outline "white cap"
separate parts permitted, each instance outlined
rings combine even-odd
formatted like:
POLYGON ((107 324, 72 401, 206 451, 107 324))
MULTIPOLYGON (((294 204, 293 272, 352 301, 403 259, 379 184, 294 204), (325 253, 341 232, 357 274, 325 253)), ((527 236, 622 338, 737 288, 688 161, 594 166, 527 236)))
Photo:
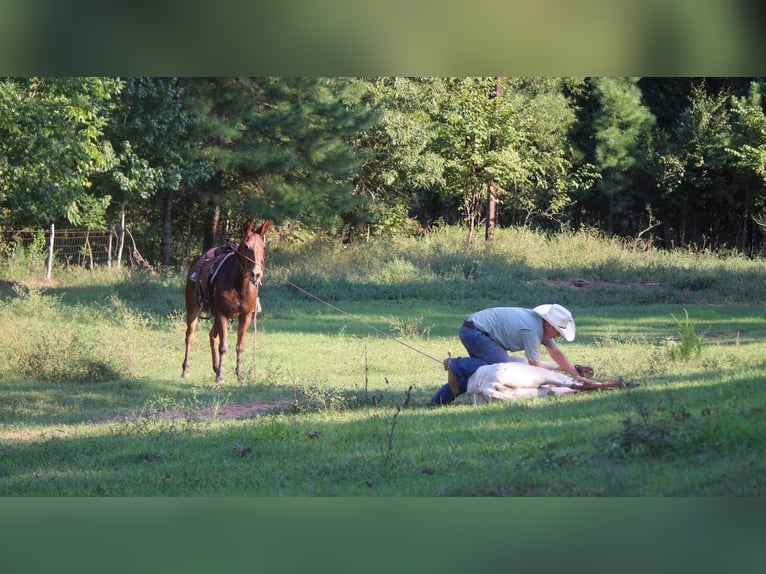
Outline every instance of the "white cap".
POLYGON ((566 341, 570 342, 575 339, 575 323, 573 318, 571 312, 564 307, 558 304, 544 304, 538 306, 533 309, 539 316, 550 324, 563 336, 566 341))

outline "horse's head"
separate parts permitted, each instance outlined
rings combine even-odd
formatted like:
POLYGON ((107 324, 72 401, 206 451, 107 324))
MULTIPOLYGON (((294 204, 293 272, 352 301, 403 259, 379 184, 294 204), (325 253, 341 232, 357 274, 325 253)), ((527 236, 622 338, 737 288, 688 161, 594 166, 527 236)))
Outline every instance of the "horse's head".
POLYGON ((243 271, 249 275, 250 281, 255 287, 261 284, 264 272, 265 244, 264 238, 270 225, 268 218, 258 229, 254 229, 254 225, 252 219, 248 219, 243 228, 243 238, 238 247, 237 252, 243 271))

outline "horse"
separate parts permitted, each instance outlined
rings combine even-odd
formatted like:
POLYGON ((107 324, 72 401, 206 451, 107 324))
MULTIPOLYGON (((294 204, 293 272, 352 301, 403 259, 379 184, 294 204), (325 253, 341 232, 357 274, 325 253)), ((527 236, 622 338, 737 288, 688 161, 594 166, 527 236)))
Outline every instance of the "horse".
POLYGON ((224 360, 227 350, 228 327, 234 316, 238 318, 236 354, 237 354, 236 370, 237 378, 241 376, 241 366, 244 349, 244 338, 251 321, 259 310, 259 290, 264 272, 265 236, 271 223, 268 219, 256 230, 252 219, 248 219, 243 228, 243 240, 238 244, 229 244, 209 250, 196 258, 190 266, 185 288, 186 322, 187 326, 185 339, 186 347, 183 364, 182 378, 189 378, 190 353, 197 322, 202 312, 206 311, 214 321, 209 335, 212 357, 212 364, 217 384, 224 380, 224 360))

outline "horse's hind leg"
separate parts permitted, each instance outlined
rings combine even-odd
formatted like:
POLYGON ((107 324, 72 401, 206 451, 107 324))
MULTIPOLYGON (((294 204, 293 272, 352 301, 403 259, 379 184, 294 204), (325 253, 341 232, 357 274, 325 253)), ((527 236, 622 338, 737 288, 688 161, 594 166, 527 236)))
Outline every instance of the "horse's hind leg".
POLYGON ((194 334, 197 329, 197 319, 199 319, 199 311, 195 314, 186 314, 186 351, 184 354, 183 371, 181 371, 181 377, 185 379, 189 377, 189 365, 191 362, 191 348, 194 341, 194 334))
POLYGON ((211 351, 212 361, 212 367, 217 377, 219 371, 220 361, 220 356, 218 347, 219 343, 219 337, 217 333, 217 325, 214 318, 213 324, 209 333, 209 339, 211 351))
POLYGON ((187 279, 185 290, 185 297, 186 319, 187 326, 185 338, 185 354, 182 369, 182 378, 188 378, 189 372, 191 348, 194 340, 197 322, 201 311, 196 293, 196 285, 194 281, 187 279))
POLYGON ((187 319, 187 326, 185 340, 185 354, 182 369, 182 378, 188 378, 189 374, 190 358, 190 353, 194 338, 197 321, 196 317, 190 321, 187 319))

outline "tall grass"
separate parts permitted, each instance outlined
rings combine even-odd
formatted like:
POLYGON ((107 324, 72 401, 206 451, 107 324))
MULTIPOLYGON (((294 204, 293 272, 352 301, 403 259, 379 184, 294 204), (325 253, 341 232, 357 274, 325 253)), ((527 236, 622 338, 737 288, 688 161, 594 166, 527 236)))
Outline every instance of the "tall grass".
POLYGON ((526 229, 504 229, 497 234, 494 242, 466 241, 464 230, 442 229, 425 236, 382 239, 373 243, 341 244, 320 236, 296 246, 276 239, 270 246, 268 259, 275 278, 288 279, 325 297, 357 300, 423 298, 441 301, 452 301, 464 298, 499 301, 529 306, 543 299, 572 304, 605 303, 724 303, 766 301, 766 261, 732 254, 721 256, 709 252, 669 251, 651 248, 639 250, 619 239, 602 237, 588 232, 547 235, 526 229), (578 280, 603 284, 586 290, 574 288, 578 280))

